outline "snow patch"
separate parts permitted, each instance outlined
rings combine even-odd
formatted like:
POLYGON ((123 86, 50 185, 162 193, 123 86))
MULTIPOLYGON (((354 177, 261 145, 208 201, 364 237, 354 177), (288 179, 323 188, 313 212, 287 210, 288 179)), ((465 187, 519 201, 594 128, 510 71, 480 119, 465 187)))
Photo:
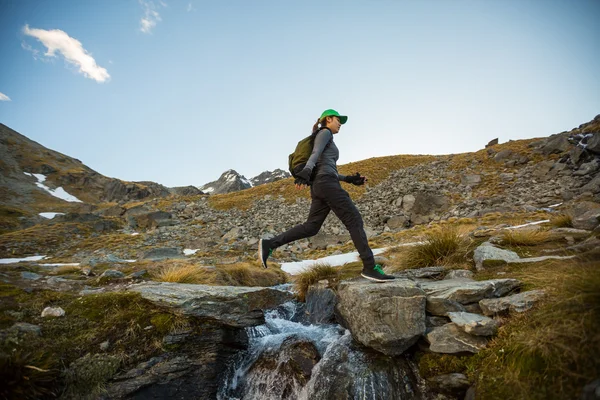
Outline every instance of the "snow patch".
POLYGON ((10 258, 0 259, 0 264, 8 264, 17 263, 23 261, 38 261, 46 257, 47 256, 29 256, 31 257, 19 258, 10 258))
MULTIPOLYGON (((358 252, 353 252, 344 254, 329 256, 314 260, 306 260, 295 262, 281 263, 281 269, 286 272, 292 275, 296 275, 312 267, 317 264, 327 264, 331 266, 341 266, 348 263, 354 262, 359 260, 359 256, 358 252)), ((387 250, 387 248, 382 248, 380 249, 374 249, 372 254, 377 255, 387 250)))
POLYGON ((64 215, 64 213, 56 212, 44 212, 38 214, 43 217, 48 219, 52 219, 57 215, 64 215))
POLYGON ((196 253, 196 252, 200 250, 198 249, 184 249, 183 252, 185 255, 192 255, 196 253))
POLYGON ((36 185, 47 192, 53 196, 69 202, 83 202, 74 196, 73 196, 68 193, 61 187, 55 189, 51 189, 42 183, 46 180, 46 176, 39 174, 35 174, 24 172, 26 175, 34 177, 37 179, 36 185))
POLYGON ((550 220, 543 220, 539 221, 528 223, 522 225, 507 227, 503 229, 515 229, 528 226, 536 225, 550 222, 550 220))

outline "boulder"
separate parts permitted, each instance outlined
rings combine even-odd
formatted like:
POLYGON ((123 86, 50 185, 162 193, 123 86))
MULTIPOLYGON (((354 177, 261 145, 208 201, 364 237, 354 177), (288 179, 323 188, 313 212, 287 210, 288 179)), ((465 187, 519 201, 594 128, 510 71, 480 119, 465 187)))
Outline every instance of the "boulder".
POLYGON ((278 305, 292 299, 291 293, 275 289, 262 287, 222 286, 216 286, 163 282, 147 282, 133 285, 128 290, 138 292, 145 298, 159 305, 167 307, 185 315, 190 315, 210 319, 232 327, 246 327, 259 325, 264 323, 264 317, 263 310, 274 308, 278 305))
POLYGON ((425 331, 425 313, 426 301, 425 292, 412 281, 405 279, 395 279, 397 280, 377 285, 363 281, 345 281, 340 283, 338 287, 338 301, 337 310, 343 322, 349 329, 356 340, 364 345, 377 350, 387 355, 399 355, 412 346, 425 331))
POLYGON ((473 258, 474 258, 476 269, 480 271, 485 269, 484 266, 484 262, 488 261, 492 261, 513 262, 519 260, 520 258, 517 253, 513 252, 513 251, 501 249, 495 246, 488 242, 485 242, 475 249, 473 258))
POLYGON ((438 281, 419 281, 418 284, 420 288, 424 290, 428 298, 443 298, 453 300, 463 305, 477 302, 485 298, 496 298, 506 295, 520 286, 520 281, 513 279, 497 279, 481 281, 476 281, 460 279, 450 279, 438 281))
POLYGON ((567 137, 561 134, 557 134, 549 137, 541 147, 540 149, 539 149, 541 153, 546 155, 563 153, 569 150, 573 146, 569 142, 567 137))
POLYGON ((170 226, 179 224, 179 220, 173 217, 174 216, 170 213, 162 211, 152 211, 154 212, 138 213, 130 216, 128 211, 128 215, 127 219, 130 227, 135 228, 145 229, 154 228, 165 226, 170 226))
POLYGON ((469 387, 469 382, 467 378, 464 374, 458 373, 452 373, 448 374, 440 375, 427 379, 430 384, 432 389, 436 391, 450 395, 454 395, 462 398, 464 394, 469 387))
POLYGON ((476 186, 480 184, 481 182, 481 175, 470 175, 464 174, 462 175, 461 176, 461 184, 467 186, 476 186))
POLYGON ((590 231, 596 228, 600 223, 600 204, 593 202, 587 201, 578 203, 573 209, 572 212, 572 224, 575 229, 581 229, 590 231))
POLYGON ((492 336, 496 334, 498 330, 499 324, 498 322, 488 317, 477 314, 465 312, 451 312, 447 314, 453 323, 454 323, 466 333, 478 336, 492 336))
POLYGON ((529 309, 546 294, 543 290, 532 290, 497 299, 483 299, 478 302, 484 314, 490 316, 508 310, 516 312, 523 312, 529 309))
POLYGON ((445 279, 472 279, 474 275, 473 271, 467 270, 450 270, 444 278, 445 279))
POLYGON ((592 134, 594 135, 590 139, 589 137, 587 144, 586 149, 594 153, 599 154, 600 154, 600 133, 598 132, 592 134))
POLYGON ((41 317, 45 318, 48 317, 61 317, 65 315, 65 311, 60 307, 46 307, 42 312, 41 317))
POLYGON ((466 311, 465 307, 456 301, 444 298, 427 297, 426 306, 426 311, 431 314, 437 316, 448 316, 448 313, 452 312, 461 311, 466 311))
POLYGON ((171 259, 186 258, 181 248, 173 247, 170 248, 166 247, 164 248, 155 248, 148 251, 143 254, 142 259, 151 260, 158 260, 171 259))
POLYGON ((487 341, 484 337, 471 335, 458 328, 455 323, 449 323, 443 326, 432 328, 425 336, 426 341, 430 344, 429 349, 431 352, 440 353, 447 353, 451 354, 468 352, 473 353, 477 353, 487 345, 487 341))
POLYGON ((307 292, 305 300, 306 308, 306 317, 307 321, 313 324, 332 323, 335 319, 334 313, 337 302, 337 298, 335 292, 330 288, 329 288, 327 283, 321 282, 310 286, 307 292))

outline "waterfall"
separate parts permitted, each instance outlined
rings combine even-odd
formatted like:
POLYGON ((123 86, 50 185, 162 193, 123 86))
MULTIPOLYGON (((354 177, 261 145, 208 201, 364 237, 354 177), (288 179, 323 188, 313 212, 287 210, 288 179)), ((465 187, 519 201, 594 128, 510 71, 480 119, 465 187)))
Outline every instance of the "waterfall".
POLYGON ((386 400, 427 399, 426 390, 415 363, 406 356, 389 357, 355 343, 349 331, 336 324, 307 324, 299 313, 301 305, 293 300, 265 313, 265 324, 245 329, 250 340, 248 349, 240 353, 230 365, 220 385, 217 398, 221 400, 278 400, 282 399, 297 400, 363 399, 386 400))

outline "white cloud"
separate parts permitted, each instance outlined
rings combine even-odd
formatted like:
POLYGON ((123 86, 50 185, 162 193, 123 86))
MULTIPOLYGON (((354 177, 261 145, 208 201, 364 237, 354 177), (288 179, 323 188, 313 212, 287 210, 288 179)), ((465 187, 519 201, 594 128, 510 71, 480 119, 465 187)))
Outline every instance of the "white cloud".
POLYGON ((6 95, 0 92, 0 101, 11 101, 11 99, 6 95))
MULTIPOLYGON (((78 40, 69 36, 66 32, 56 29, 52 30, 34 29, 30 29, 27 24, 22 30, 26 35, 34 37, 40 41, 48 50, 44 55, 48 57, 56 57, 57 52, 61 54, 67 62, 78 67, 78 72, 82 74, 86 77, 101 82, 109 80, 110 76, 105 68, 98 66, 92 56, 86 51, 78 40)), ((32 52, 37 60, 38 51, 23 42, 22 47, 32 52)))
MULTIPOLYGON (((140 29, 143 33, 150 34, 152 30, 161 20, 160 14, 158 13, 156 4, 152 1, 143 0, 139 0, 139 2, 142 6, 144 10, 144 15, 140 21, 140 29)), ((168 6, 161 1, 160 4, 164 7, 168 6)))

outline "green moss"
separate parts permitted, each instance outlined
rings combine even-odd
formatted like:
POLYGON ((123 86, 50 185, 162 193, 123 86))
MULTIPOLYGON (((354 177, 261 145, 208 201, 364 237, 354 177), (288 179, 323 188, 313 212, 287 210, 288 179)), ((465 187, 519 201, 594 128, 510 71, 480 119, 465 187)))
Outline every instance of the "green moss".
POLYGON ((122 360, 117 356, 105 354, 98 354, 92 355, 89 353, 84 356, 74 361, 65 373, 65 379, 68 389, 64 396, 67 398, 80 398, 87 395, 97 393, 104 383, 106 383, 118 370, 122 360))
POLYGON ((417 358, 420 374, 424 378, 428 378, 443 374, 456 373, 467 373, 468 370, 472 368, 473 356, 467 355, 437 354, 439 353, 418 353, 417 358))
POLYGON ((150 320, 151 324, 155 327, 156 330, 162 334, 166 334, 170 332, 173 326, 175 321, 175 317, 173 314, 165 313, 156 313, 150 320))

